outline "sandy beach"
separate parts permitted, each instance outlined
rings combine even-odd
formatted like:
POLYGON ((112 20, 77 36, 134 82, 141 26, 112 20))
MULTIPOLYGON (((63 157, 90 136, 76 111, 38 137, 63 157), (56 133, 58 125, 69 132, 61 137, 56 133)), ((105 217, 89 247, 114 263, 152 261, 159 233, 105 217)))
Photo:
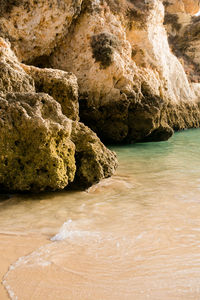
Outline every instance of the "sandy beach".
POLYGON ((10 299, 5 289, 2 284, 2 280, 4 276, 7 272, 10 266, 11 265, 17 261, 20 257, 25 256, 32 252, 39 247, 49 242, 48 240, 43 237, 33 236, 29 235, 0 234, 0 241, 1 239, 0 248, 0 266, 1 264, 0 273, 1 284, 0 287, 0 298, 1 300, 5 300, 10 299))

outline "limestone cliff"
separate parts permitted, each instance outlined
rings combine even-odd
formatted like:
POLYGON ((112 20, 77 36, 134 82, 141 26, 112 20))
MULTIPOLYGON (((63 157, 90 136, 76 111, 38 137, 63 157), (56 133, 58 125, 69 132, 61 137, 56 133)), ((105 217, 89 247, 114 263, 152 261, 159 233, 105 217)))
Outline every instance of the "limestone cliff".
POLYGON ((163 23, 173 30, 178 30, 179 24, 174 21, 174 16, 171 17, 175 23, 170 25, 170 15, 179 11, 183 14, 195 13, 199 7, 198 1, 176 0, 165 1, 157 0, 120 0, 86 0, 68 1, 47 0, 39 1, 28 0, 24 1, 16 1, 15 6, 12 1, 1 2, 3 16, 0 19, 1 35, 9 39, 15 52, 21 61, 39 66, 44 66, 72 72, 77 76, 79 88, 80 119, 97 132, 104 140, 113 141, 128 141, 168 139, 175 129, 199 126, 198 110, 199 84, 190 84, 182 65, 172 52, 169 46, 167 35, 163 23), (190 106, 194 114, 187 110, 190 106), (164 5, 167 9, 164 17, 164 5))
POLYGON ((67 31, 71 24, 80 12, 82 0, 5 0, 0 1, 0 30, 2 38, 8 38, 12 43, 13 48, 19 59, 25 61, 32 61, 36 58, 42 56, 42 64, 45 59, 66 35, 67 31))
POLYGON ((168 139, 175 129, 199 126, 199 111, 197 103, 199 96, 199 86, 194 86, 189 83, 183 67, 179 61, 173 54, 169 46, 166 32, 163 25, 164 19, 164 7, 160 0, 142 1, 86 1, 78 18, 61 45, 52 53, 50 61, 53 67, 71 71, 77 76, 80 90, 80 118, 99 134, 104 140, 123 141, 156 140, 168 139), (195 112, 191 115, 191 110, 195 112))

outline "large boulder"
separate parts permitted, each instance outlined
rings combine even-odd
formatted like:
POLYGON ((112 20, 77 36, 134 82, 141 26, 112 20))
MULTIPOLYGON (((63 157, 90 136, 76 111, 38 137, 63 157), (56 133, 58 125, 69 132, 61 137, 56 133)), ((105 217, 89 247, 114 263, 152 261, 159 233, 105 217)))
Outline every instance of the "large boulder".
POLYGON ((86 188, 99 181, 104 178, 111 176, 117 167, 117 162, 116 155, 105 147, 94 133, 82 123, 74 122, 62 114, 61 107, 53 98, 46 94, 42 93, 9 93, 0 100, 0 185, 1 189, 11 191, 32 191, 37 192, 45 190, 59 190, 64 188, 75 179, 76 186, 86 188))
POLYGON ((75 146, 70 139, 72 125, 70 120, 65 117, 62 113, 59 104, 52 98, 46 94, 24 93, 16 93, 14 94, 7 94, 5 98, 0 98, 0 185, 3 189, 14 191, 14 190, 25 191, 33 190, 35 191, 63 189, 70 182, 74 179, 76 169, 74 156, 75 152, 75 146))
POLYGON ((20 64, 18 60, 6 42, 0 38, 0 72, 1 76, 0 81, 0 188, 5 190, 14 191, 32 191, 55 190, 63 189, 76 179, 76 184, 82 187, 87 187, 106 177, 111 176, 117 165, 116 156, 104 146, 96 135, 88 128, 84 125, 78 122, 79 117, 78 112, 78 87, 76 78, 73 74, 58 70, 46 69, 40 69, 20 64), (87 164, 87 170, 84 166, 83 160, 87 164), (92 177, 91 170, 95 171, 92 177))

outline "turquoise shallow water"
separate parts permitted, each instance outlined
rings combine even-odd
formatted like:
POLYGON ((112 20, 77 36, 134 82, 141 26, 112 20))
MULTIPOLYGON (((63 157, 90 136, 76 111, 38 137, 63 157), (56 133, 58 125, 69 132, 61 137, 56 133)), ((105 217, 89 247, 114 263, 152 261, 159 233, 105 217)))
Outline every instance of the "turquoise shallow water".
POLYGON ((193 201, 198 200, 199 197, 198 192, 200 188, 200 130, 186 130, 188 131, 177 132, 168 142, 150 143, 145 143, 112 148, 117 152, 120 162, 120 169, 131 176, 133 176, 137 181, 139 177, 143 189, 137 188, 138 196, 147 194, 148 199, 149 193, 156 196, 156 193, 171 193, 175 192, 175 196, 186 200, 193 201), (184 193, 181 192, 183 186, 189 189, 184 189, 184 193), (176 189, 178 189, 180 187, 180 193, 176 193, 176 189))
MULTIPOLYGON (((50 295, 48 299, 68 299, 107 300, 170 299, 200 299, 200 146, 200 129, 176 133, 169 141, 165 142, 110 147, 118 153, 120 165, 115 175, 84 192, 63 192, 59 193, 27 196, 17 195, 0 203, 0 233, 43 235, 49 239, 49 244, 31 255, 20 260, 7 275, 6 279, 14 294, 18 296, 24 288, 25 284, 22 280, 16 284, 14 279, 19 272, 22 276, 32 276, 34 284, 38 286, 41 274, 47 274, 45 284, 41 284, 36 295, 40 300, 41 290, 43 296, 50 295), (70 284, 70 289, 62 290, 70 284), (60 298, 56 298, 59 292, 60 298)), ((26 286, 26 292, 27 298, 19 297, 19 299, 30 299, 32 286, 26 286)))

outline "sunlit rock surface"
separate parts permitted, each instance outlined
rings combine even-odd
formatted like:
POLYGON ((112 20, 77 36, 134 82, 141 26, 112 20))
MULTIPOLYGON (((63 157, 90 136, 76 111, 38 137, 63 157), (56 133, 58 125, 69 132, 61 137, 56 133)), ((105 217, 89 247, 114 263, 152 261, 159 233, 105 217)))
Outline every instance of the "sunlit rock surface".
POLYGON ((20 190, 18 191, 30 190, 39 191, 49 189, 54 190, 64 188, 69 182, 73 181, 76 169, 74 156, 75 150, 75 146, 70 139, 71 131, 71 121, 64 117, 59 106, 53 98, 45 94, 27 93, 17 93, 13 94, 7 94, 5 98, 0 99, 0 131, 1 135, 0 142, 0 186, 7 190, 20 190))
POLYGON ((60 103, 64 115, 73 120, 78 120, 79 118, 78 90, 77 78, 74 74, 66 72, 60 70, 50 69, 44 69, 38 68, 31 66, 22 65, 25 71, 34 79, 36 90, 38 92, 43 92, 47 93, 53 97, 56 101, 60 103))
POLYGON ((181 2, 174 1, 168 2, 164 2, 165 6, 165 17, 164 24, 168 33, 169 41, 171 47, 174 53, 179 59, 183 66, 190 82, 199 83, 200 79, 200 49, 200 17, 195 15, 200 9, 200 1, 185 1, 186 3, 184 7, 182 2, 181 8, 180 6, 181 2))
POLYGON ((0 37, 0 91, 1 93, 12 92, 34 92, 35 90, 34 81, 31 76, 28 75, 23 69, 20 65, 19 61, 11 50, 9 44, 7 43, 0 37))
POLYGON ((18 0, 2 0, 0 4, 0 28, 1 36, 10 40, 15 51, 19 59, 25 61, 32 61, 36 58, 42 56, 41 62, 43 63, 44 60, 60 42, 64 37, 73 20, 74 20, 80 11, 82 0, 67 0, 69 1, 61 0, 18 0))
POLYGON ((200 9, 200 5, 199 0, 163 0, 163 4, 166 6, 169 13, 179 13, 196 14, 200 9))
POLYGON ((51 56, 51 63, 54 67, 72 71, 77 76, 80 89, 80 115, 82 120, 98 133, 103 140, 116 141, 165 140, 172 135, 174 129, 178 129, 196 126, 199 122, 199 112, 197 104, 199 96, 199 86, 192 86, 189 81, 182 65, 172 52, 169 46, 166 32, 163 25, 164 19, 164 7, 160 1, 156 0, 152 1, 137 1, 133 2, 125 1, 120 2, 114 1, 104 1, 100 3, 96 1, 86 1, 85 6, 79 16, 78 20, 63 42, 51 56), (195 112, 190 121, 188 118, 188 109, 190 105, 195 112), (165 117, 174 114, 174 108, 176 112, 174 118, 165 117), (182 114, 185 114, 187 121, 183 122, 182 114), (177 122, 172 123, 172 119, 177 122), (182 122, 177 121, 182 118, 182 122))
MULTIPOLYGON (((80 120, 96 132, 103 141, 112 142, 129 142, 166 140, 172 135, 174 130, 195 127, 199 127, 200 114, 199 107, 200 92, 199 75, 199 19, 193 15, 199 10, 199 1, 175 0, 164 1, 158 0, 137 0, 133 1, 123 0, 93 0, 61 1, 51 0, 35 1, 31 0, 13 1, 1 1, 0 34, 4 39, 0 43, 2 74, 0 85, 1 95, 5 98, 6 92, 45 92, 61 104, 63 114, 74 121, 80 120), (9 40, 14 55, 5 39, 9 40)), ((81 131, 80 138, 86 133, 93 135, 90 130, 77 123, 76 131, 73 126, 72 132, 81 131)), ((99 176, 109 176, 112 171, 102 173, 97 166, 99 176)), ((80 174, 84 173, 81 168, 83 161, 79 159, 79 168, 80 174)), ((84 179, 87 184, 92 181, 89 174, 84 179)), ((94 147, 93 142, 83 146, 89 149, 94 147)), ((113 163, 110 170, 115 168, 115 159, 110 158, 113 163)), ((101 157, 95 154, 96 160, 101 161, 101 157)), ((75 149, 77 158, 81 151, 75 149)), ((99 152, 102 146, 97 146, 99 152)), ((81 149, 79 144, 76 149, 81 149)), ((106 154, 106 149, 101 151, 106 154)))
POLYGON ((0 51, 0 70, 1 74, 0 85, 0 189, 4 191, 30 191, 37 192, 47 190, 58 190, 63 189, 76 179, 76 185, 86 188, 99 181, 104 178, 111 176, 117 167, 117 162, 116 155, 105 147, 93 132, 83 124, 72 121, 79 119, 78 110, 78 90, 77 81, 75 75, 60 70, 40 69, 34 67, 30 67, 20 64, 13 52, 10 49, 8 44, 1 38, 0 51), (37 93, 41 91, 47 93, 37 93))

